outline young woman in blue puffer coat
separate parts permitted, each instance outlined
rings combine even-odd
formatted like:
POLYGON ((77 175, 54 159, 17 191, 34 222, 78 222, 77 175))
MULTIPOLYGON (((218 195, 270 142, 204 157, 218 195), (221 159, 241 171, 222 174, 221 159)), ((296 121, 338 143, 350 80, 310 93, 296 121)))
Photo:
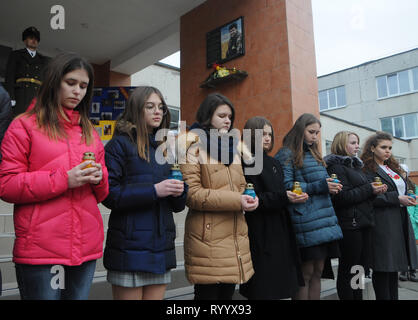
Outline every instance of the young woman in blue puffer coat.
POLYGON ((287 190, 291 190, 295 181, 299 182, 303 191, 309 195, 308 200, 304 203, 289 204, 288 206, 302 261, 302 269, 305 285, 301 287, 294 298, 300 300, 316 300, 320 299, 321 284, 320 280, 324 269, 325 260, 330 265, 330 259, 339 257, 339 249, 337 240, 342 239, 342 233, 330 199, 330 194, 335 194, 341 191, 342 185, 333 181, 328 174, 318 146, 321 123, 314 115, 306 113, 299 117, 292 128, 283 139, 283 146, 275 157, 282 165, 284 173, 284 183, 287 190))
POLYGON ((161 142, 156 141, 156 132, 160 129, 168 129, 170 122, 170 115, 162 95, 158 89, 151 87, 138 87, 130 96, 127 107, 117 123, 114 135, 105 148, 106 165, 109 171, 109 195, 102 204, 111 209, 106 245, 104 253, 104 266, 108 270, 107 279, 112 285, 114 299, 126 300, 143 299, 159 300, 164 298, 166 286, 171 281, 170 270, 176 267, 175 244, 175 226, 172 212, 180 212, 185 208, 187 188, 183 181, 169 179, 171 165, 157 159, 159 154, 157 150, 161 142))

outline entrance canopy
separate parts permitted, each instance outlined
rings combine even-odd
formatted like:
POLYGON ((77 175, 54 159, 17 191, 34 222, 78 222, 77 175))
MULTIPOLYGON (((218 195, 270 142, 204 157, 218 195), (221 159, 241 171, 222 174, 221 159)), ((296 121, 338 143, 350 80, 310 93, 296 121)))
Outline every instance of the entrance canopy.
POLYGON ((110 61, 110 70, 130 75, 164 58, 180 49, 180 17, 189 11, 206 1, 204 0, 90 0, 44 0, 40 1, 24 0, 1 0, 0 5, 0 45, 7 46, 16 49, 24 47, 21 37, 23 30, 30 26, 34 26, 41 32, 41 39, 38 51, 52 57, 62 51, 70 51, 79 53, 93 63, 100 65, 110 61), (64 20, 59 19, 63 11, 50 11, 56 5, 60 5, 64 10, 64 20), (64 29, 54 30, 51 24, 51 19, 54 27, 63 25, 64 29))

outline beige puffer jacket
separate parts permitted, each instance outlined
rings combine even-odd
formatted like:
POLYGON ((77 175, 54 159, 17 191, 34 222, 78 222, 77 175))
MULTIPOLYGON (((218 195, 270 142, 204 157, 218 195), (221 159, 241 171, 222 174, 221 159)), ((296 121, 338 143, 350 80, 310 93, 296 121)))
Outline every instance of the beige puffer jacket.
MULTIPOLYGON (((241 205, 241 195, 245 188, 246 183, 243 172, 239 155, 234 159, 234 163, 229 166, 219 163, 212 164, 214 160, 210 158, 211 164, 200 164, 207 156, 206 151, 198 146, 198 136, 191 132, 187 136, 187 141, 196 141, 188 145, 186 157, 188 163, 180 165, 184 180, 189 186, 187 205, 189 209, 185 224, 184 247, 185 267, 188 280, 194 284, 234 283, 239 284, 247 282, 254 273, 251 259, 247 225, 241 205)), ((178 139, 185 139, 186 133, 178 139)))

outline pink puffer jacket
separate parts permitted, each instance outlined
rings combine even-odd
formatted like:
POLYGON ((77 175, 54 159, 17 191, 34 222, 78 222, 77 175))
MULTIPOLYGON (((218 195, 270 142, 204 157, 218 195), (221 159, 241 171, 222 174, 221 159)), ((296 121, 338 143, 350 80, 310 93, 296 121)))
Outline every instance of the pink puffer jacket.
POLYGON ((14 223, 16 238, 13 251, 13 259, 15 263, 39 265, 46 264, 80 265, 84 262, 100 258, 102 253, 104 234, 102 218, 97 204, 108 196, 108 174, 104 160, 104 147, 98 135, 94 130, 94 142, 89 147, 81 139, 81 128, 79 124, 79 112, 64 109, 71 122, 63 122, 68 138, 52 142, 37 126, 35 116, 24 115, 14 120, 10 125, 4 137, 1 148, 3 159, 0 165, 0 198, 7 202, 14 203, 14 223), (97 185, 86 184, 77 188, 69 189, 67 172, 82 161, 83 152, 94 151, 97 163, 101 163, 103 170, 103 180, 97 185))

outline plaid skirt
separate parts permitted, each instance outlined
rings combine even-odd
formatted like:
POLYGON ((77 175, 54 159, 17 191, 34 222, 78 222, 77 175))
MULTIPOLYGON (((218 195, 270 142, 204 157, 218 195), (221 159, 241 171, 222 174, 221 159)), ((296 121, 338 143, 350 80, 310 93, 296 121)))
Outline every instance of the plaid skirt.
POLYGON ((163 274, 157 274, 145 272, 123 272, 111 270, 108 270, 107 275, 107 281, 113 285, 117 285, 117 286, 133 288, 151 285, 162 284, 169 284, 171 281, 171 270, 163 274))

